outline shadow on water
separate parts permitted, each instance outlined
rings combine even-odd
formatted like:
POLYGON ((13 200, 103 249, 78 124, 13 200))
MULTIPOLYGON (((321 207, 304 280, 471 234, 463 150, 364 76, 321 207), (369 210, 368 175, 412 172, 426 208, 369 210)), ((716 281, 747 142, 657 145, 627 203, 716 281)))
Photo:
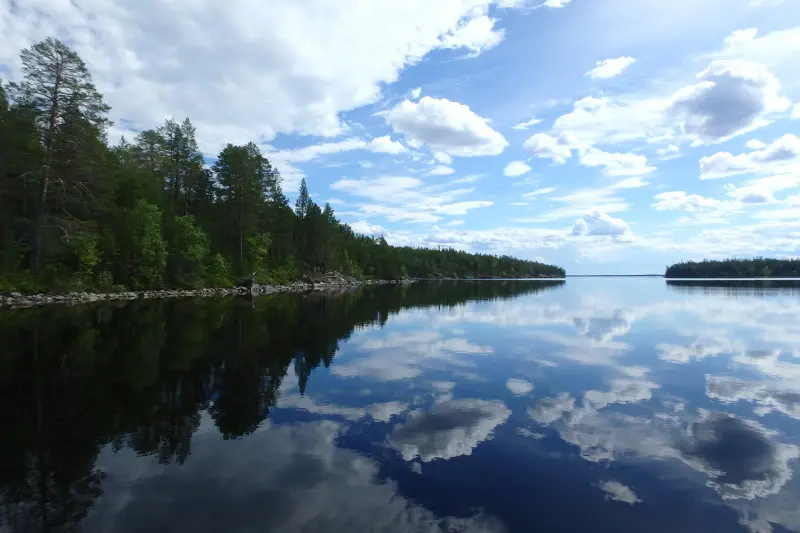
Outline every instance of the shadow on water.
POLYGON ((3 430, 0 448, 0 532, 76 531, 103 490, 106 474, 96 464, 101 448, 157 457, 159 463, 181 465, 191 460, 193 438, 201 423, 201 412, 208 413, 223 439, 236 439, 252 433, 267 419, 285 375, 292 369, 302 394, 314 369, 331 363, 340 345, 357 327, 385 323, 391 315, 410 307, 453 307, 470 301, 512 298, 561 287, 564 281, 510 281, 502 282, 436 282, 372 288, 338 294, 278 295, 253 300, 233 299, 134 302, 117 305, 96 305, 0 312, 0 407, 3 430))
POLYGON ((731 297, 743 296, 748 297, 758 297, 780 295, 800 295, 800 279, 670 279, 665 281, 668 288, 681 294, 716 295, 720 294, 731 297))

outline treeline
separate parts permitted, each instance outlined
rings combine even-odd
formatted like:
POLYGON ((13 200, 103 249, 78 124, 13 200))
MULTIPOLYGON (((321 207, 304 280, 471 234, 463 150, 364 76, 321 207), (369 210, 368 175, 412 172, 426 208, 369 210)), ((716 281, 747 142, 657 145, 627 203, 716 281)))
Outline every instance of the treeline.
POLYGON ((781 259, 755 258, 748 259, 706 260, 698 262, 689 261, 671 265, 666 270, 665 277, 670 278, 759 278, 782 277, 800 277, 800 259, 781 259))
POLYGON ((244 299, 168 300, 7 311, 0 310, 0 413, 4 434, 14 437, 0 439, 0 531, 76 531, 103 490, 105 474, 96 464, 99 451, 133 450, 136 454, 157 457, 160 463, 181 463, 191 460, 193 438, 200 426, 202 413, 207 413, 224 439, 242 438, 256 430, 279 404, 278 392, 291 368, 302 393, 316 367, 331 365, 341 341, 348 338, 356 327, 385 323, 390 316, 409 306, 457 306, 474 299, 508 298, 524 294, 532 294, 563 285, 562 280, 537 282, 459 283, 432 283, 376 287, 335 296, 319 293, 300 296, 281 294, 248 302, 244 299))
POLYGON ((562 277, 564 270, 534 262, 454 251, 391 247, 384 238, 356 234, 346 225, 337 220, 330 205, 319 206, 310 197, 304 180, 293 210, 281 186, 281 175, 254 143, 225 146, 209 168, 199 150, 192 121, 167 120, 161 127, 144 131, 112 147, 107 144, 108 110, 82 59, 59 40, 48 39, 20 52, 24 76, 17 83, 0 84, 0 289, 37 290, 224 286, 254 272, 260 282, 284 282, 312 272, 337 271, 350 275, 389 279, 411 277, 562 277))

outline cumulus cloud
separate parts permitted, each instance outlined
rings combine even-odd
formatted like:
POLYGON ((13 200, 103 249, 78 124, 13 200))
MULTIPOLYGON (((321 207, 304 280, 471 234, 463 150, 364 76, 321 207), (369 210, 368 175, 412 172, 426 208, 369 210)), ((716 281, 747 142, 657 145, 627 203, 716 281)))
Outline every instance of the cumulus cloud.
POLYGON ((454 169, 450 167, 442 165, 439 165, 428 171, 428 175, 435 176, 441 176, 450 175, 455 173, 454 169))
POLYGON ((391 140, 390 136, 382 136, 371 140, 368 146, 370 150, 377 153, 394 154, 402 153, 406 151, 406 147, 400 142, 391 140))
POLYGON ((469 51, 468 57, 475 57, 486 51, 495 47, 501 43, 504 37, 504 30, 495 30, 496 19, 484 15, 468 20, 450 33, 445 36, 442 43, 442 48, 459 49, 465 49, 469 51))
POLYGON ((706 393, 708 397, 726 404, 734 404, 741 401, 751 402, 756 405, 755 414, 763 415, 773 412, 778 412, 800 421, 800 390, 793 383, 771 383, 747 381, 740 379, 724 376, 718 376, 706 375, 706 393))
POLYGON ((379 465, 371 459, 335 445, 345 426, 325 421, 282 426, 267 424, 246 439, 224 442, 215 434, 193 436, 191 459, 177 470, 153 461, 144 461, 125 450, 117 454, 103 453, 98 460, 100 468, 112 467, 115 473, 103 482, 104 496, 85 520, 86 528, 103 531, 144 530, 156 531, 170 529, 176 513, 180 513, 186 528, 195 531, 248 530, 255 524, 264 524, 281 531, 369 531, 433 533, 444 530, 474 532, 503 531, 502 523, 479 512, 466 518, 442 517, 402 496, 395 482, 379 480, 379 465), (269 497, 280 492, 281 498, 269 497))
POLYGON ((388 438, 388 442, 407 462, 418 458, 423 462, 428 462, 438 459, 450 459, 460 456, 471 455, 474 448, 484 441, 491 438, 493 430, 507 420, 511 412, 502 402, 472 399, 446 400, 435 404, 429 409, 419 409, 409 413, 407 422, 396 426, 388 438))
POLYGON ((386 233, 385 228, 379 225, 370 224, 369 222, 361 220, 349 223, 350 228, 356 233, 365 235, 376 236, 386 233))
POLYGON ((763 498, 778 493, 793 475, 790 462, 800 456, 798 446, 779 443, 774 440, 775 434, 754 421, 745 420, 728 414, 703 411, 694 419, 673 415, 650 418, 638 417, 605 411, 606 407, 618 403, 636 403, 651 398, 655 384, 633 380, 613 384, 609 391, 586 391, 582 405, 578 405, 574 398, 567 394, 541 400, 529 410, 529 416, 540 423, 554 427, 564 440, 577 446, 585 460, 594 462, 615 460, 633 456, 655 459, 676 459, 706 476, 706 484, 714 489, 726 500, 763 498))
POLYGON ((504 137, 489 126, 485 119, 476 114, 466 105, 445 99, 438 99, 426 96, 415 102, 406 100, 384 114, 385 121, 397 132, 408 135, 412 140, 427 145, 431 150, 462 157, 498 155, 504 151, 508 144, 504 137))
POLYGON ((578 219, 573 226, 572 231, 572 236, 621 236, 631 231, 628 225, 624 220, 612 217, 605 213, 597 211, 578 219))
POLYGON ((686 462, 709 476, 709 485, 716 489, 724 499, 750 499, 777 494, 793 474, 789 462, 798 456, 798 447, 777 443, 770 439, 771 435, 763 426, 727 414, 709 413, 690 426, 688 434, 679 444, 679 449, 686 462))
POLYGON ((150 0, 134 3, 113 0, 93 6, 90 14, 78 3, 45 1, 20 3, 8 14, 0 63, 8 67, 12 78, 19 76, 18 50, 52 34, 70 43, 83 56, 112 109, 112 119, 138 129, 158 126, 166 116, 191 117, 197 128, 201 150, 214 156, 226 142, 267 141, 279 133, 299 133, 324 136, 339 135, 347 129, 339 114, 380 100, 382 85, 394 82, 405 68, 416 63, 433 50, 452 47, 472 53, 496 44, 501 32, 487 29, 486 10, 494 3, 490 0, 473 0, 440 3, 433 7, 421 0, 374 3, 370 0, 349 1, 346 7, 319 2, 268 2, 255 5, 244 0, 199 5, 189 0, 180 0, 166 4, 150 0), (205 38, 197 38, 200 27, 205 38))
POLYGON ((584 166, 593 167, 603 167, 603 173, 608 176, 635 176, 647 174, 657 170, 653 167, 648 165, 648 161, 646 156, 630 153, 612 153, 604 152, 598 149, 591 148, 580 153, 580 161, 584 166))
POLYGON ((577 316, 573 319, 575 327, 583 336, 599 343, 607 343, 613 341, 614 338, 626 334, 630 329, 633 321, 631 316, 625 311, 621 309, 615 309, 607 316, 577 316))
MULTIPOLYGON (((728 41, 724 50, 708 56, 710 61, 707 68, 697 74, 696 81, 665 93, 639 93, 610 96, 589 96, 576 100, 571 111, 558 117, 545 138, 538 138, 537 143, 552 147, 555 139, 567 133, 573 137, 567 144, 574 149, 641 141, 674 146, 657 154, 668 158, 677 154, 681 142, 691 141, 695 144, 715 144, 768 124, 788 110, 790 103, 782 94, 781 85, 775 73, 786 72, 786 76, 794 75, 790 69, 795 68, 798 29, 784 32, 774 32, 752 42, 748 33, 728 41)), ((563 162, 572 153, 562 147, 554 159, 563 162)))
POLYGON ((636 62, 635 58, 627 56, 608 59, 596 62, 596 67, 585 74, 593 80, 602 79, 609 79, 620 75, 636 62))
POLYGON ((556 137, 543 133, 535 134, 523 143, 524 148, 538 158, 549 159, 557 163, 562 164, 572 156, 572 150, 578 148, 579 142, 576 136, 570 132, 565 132, 556 137))
POLYGON ((652 205, 657 211, 668 211, 677 210, 689 212, 697 212, 713 210, 723 210, 732 206, 728 203, 696 194, 688 194, 683 191, 672 191, 656 194, 654 198, 656 200, 652 205))
POLYGON ((759 142, 748 144, 754 148, 752 152, 735 155, 729 152, 720 152, 700 159, 701 179, 715 179, 742 174, 748 174, 763 171, 770 171, 777 172, 783 164, 800 160, 800 138, 792 134, 787 134, 767 145, 767 144, 759 142))
POLYGON ((603 481, 599 484, 599 488, 606 493, 606 499, 617 501, 633 505, 641 502, 632 489, 625 485, 617 481, 603 481))
POLYGON ((664 98, 620 97, 613 99, 609 97, 596 97, 588 96, 574 102, 572 111, 558 117, 553 124, 553 135, 570 135, 569 146, 615 145, 626 142, 656 138, 671 138, 674 130, 670 125, 665 112, 668 106, 668 100, 664 98))
POLYGON ((485 356, 493 353, 493 347, 475 344, 463 338, 442 338, 440 334, 433 330, 400 335, 396 334, 374 339, 368 338, 356 344, 359 350, 369 355, 333 366, 331 372, 340 377, 369 377, 384 381, 394 381, 410 379, 420 376, 429 365, 440 366, 444 364, 460 367, 472 366, 468 356, 485 356))
POLYGON ((506 388, 513 394, 519 396, 524 396, 528 394, 533 391, 533 385, 527 381, 521 379, 515 378, 511 378, 506 381, 506 388))
POLYGON ((504 171, 504 175, 508 177, 517 177, 528 173, 532 168, 523 161, 512 161, 505 167, 504 171))
POLYGON ((674 144, 670 144, 666 146, 656 150, 657 155, 663 158, 671 158, 677 156, 680 152, 680 147, 674 144))
POLYGON ((791 103, 781 93, 781 83, 763 64, 740 60, 714 60, 706 70, 698 74, 698 83, 685 87, 673 95, 671 111, 678 119, 684 133, 694 138, 696 144, 712 144, 719 143, 767 124, 770 114, 785 112, 791 103))

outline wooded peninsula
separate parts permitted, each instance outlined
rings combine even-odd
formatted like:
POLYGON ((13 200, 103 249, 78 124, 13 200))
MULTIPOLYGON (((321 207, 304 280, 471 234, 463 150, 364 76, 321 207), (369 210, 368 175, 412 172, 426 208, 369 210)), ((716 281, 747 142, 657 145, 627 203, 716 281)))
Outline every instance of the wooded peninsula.
POLYGON ((756 258, 748 259, 706 260, 698 262, 683 262, 669 266, 666 270, 665 277, 670 278, 787 278, 800 277, 800 259, 781 259, 756 258))
POLYGON ((0 85, 0 291, 13 289, 25 292, 221 287, 254 273, 258 283, 282 284, 308 275, 334 271, 359 278, 386 279, 445 277, 564 277, 563 268, 519 259, 459 251, 390 246, 384 238, 358 234, 337 219, 330 204, 320 206, 311 199, 304 179, 293 210, 282 189, 281 175, 254 143, 225 146, 209 167, 200 152, 191 120, 168 120, 160 127, 139 132, 134 139, 108 145, 109 110, 79 55, 59 40, 50 38, 21 51, 22 75, 20 81, 0 85))

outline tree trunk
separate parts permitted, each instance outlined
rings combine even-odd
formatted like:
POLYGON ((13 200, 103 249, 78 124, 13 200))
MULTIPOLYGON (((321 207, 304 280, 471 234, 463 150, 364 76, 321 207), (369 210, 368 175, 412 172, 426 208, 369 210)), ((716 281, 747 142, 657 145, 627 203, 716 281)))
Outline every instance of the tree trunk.
POLYGON ((31 256, 31 268, 34 274, 38 274, 41 262, 42 234, 47 214, 47 195, 53 159, 53 145, 59 109, 58 99, 61 81, 61 65, 57 65, 56 76, 51 97, 51 105, 49 113, 48 128, 45 139, 45 162, 40 179, 40 186, 37 211, 33 229, 33 248, 31 256))

